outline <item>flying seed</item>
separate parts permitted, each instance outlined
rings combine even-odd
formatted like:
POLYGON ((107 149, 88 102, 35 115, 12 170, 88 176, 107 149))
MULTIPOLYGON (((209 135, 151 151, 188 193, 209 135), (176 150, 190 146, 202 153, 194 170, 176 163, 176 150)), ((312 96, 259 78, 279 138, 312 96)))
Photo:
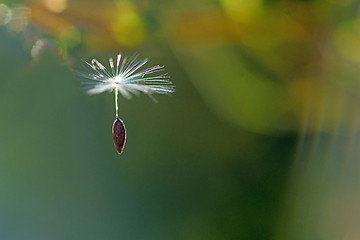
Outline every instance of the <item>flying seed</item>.
POLYGON ((118 153, 121 154, 123 150, 126 140, 126 131, 124 123, 118 118, 117 117, 113 124, 112 130, 114 142, 115 147, 118 153))
POLYGON ((142 92, 146 94, 155 101, 153 94, 165 94, 170 95, 175 92, 175 87, 170 80, 170 76, 165 71, 165 67, 162 65, 157 65, 141 70, 148 61, 148 58, 138 60, 137 55, 128 58, 118 54, 115 62, 113 58, 109 58, 109 62, 110 70, 97 60, 93 59, 85 64, 89 69, 85 71, 76 71, 79 76, 85 80, 84 84, 86 84, 88 94, 97 94, 108 91, 114 93, 115 97, 115 114, 116 118, 113 124, 112 130, 115 148, 120 155, 123 151, 126 139, 126 133, 125 126, 121 119, 118 118, 118 97, 119 93, 126 98, 131 98, 132 94, 137 95, 142 92))

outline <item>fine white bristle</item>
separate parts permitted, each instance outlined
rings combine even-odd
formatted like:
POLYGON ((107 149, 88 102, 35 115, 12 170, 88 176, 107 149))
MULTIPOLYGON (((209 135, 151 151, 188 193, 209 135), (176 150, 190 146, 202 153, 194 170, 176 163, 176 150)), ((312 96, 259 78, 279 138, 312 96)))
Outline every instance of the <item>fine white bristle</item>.
POLYGON ((96 59, 92 59, 90 63, 85 61, 86 65, 90 68, 90 72, 78 72, 79 76, 88 80, 84 83, 88 87, 87 94, 98 94, 107 91, 117 91, 126 98, 130 98, 132 93, 133 94, 137 95, 140 91, 150 96, 153 94, 170 94, 175 91, 175 87, 169 79, 170 78, 167 73, 157 74, 160 72, 164 72, 164 66, 157 65, 141 70, 140 69, 148 62, 148 58, 140 60, 138 60, 136 55, 130 58, 123 58, 121 54, 117 54, 116 65, 114 67, 114 62, 112 58, 109 58, 109 65, 111 70, 109 70, 96 59))

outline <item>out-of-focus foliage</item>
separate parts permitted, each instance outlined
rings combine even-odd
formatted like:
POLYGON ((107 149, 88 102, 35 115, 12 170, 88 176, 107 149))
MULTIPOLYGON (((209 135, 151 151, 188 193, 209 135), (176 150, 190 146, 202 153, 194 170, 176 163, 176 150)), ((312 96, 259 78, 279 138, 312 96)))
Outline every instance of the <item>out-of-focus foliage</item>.
POLYGON ((355 0, 279 1, 261 0, 173 0, 169 1, 111 0, 50 0, 8 1, 0 2, 0 239, 268 239, 359 239, 358 221, 359 203, 359 147, 360 3, 355 0), (120 115, 127 127, 128 139, 124 153, 118 157, 112 145, 113 95, 87 96, 72 70, 80 67, 82 59, 114 57, 119 52, 130 54, 136 52, 145 57, 150 56, 150 63, 164 64, 177 88, 173 97, 159 96, 157 105, 145 96, 120 101, 120 115))
MULTIPOLYGON (((85 50, 92 52, 112 51, 120 46, 124 49, 135 49, 149 48, 152 44, 171 49, 178 61, 186 71, 200 93, 207 103, 220 117, 248 130, 269 134, 299 130, 299 123, 303 120, 308 99, 312 89, 327 87, 331 84, 330 88, 347 87, 352 88, 356 81, 353 73, 358 71, 356 66, 358 62, 357 45, 358 34, 357 27, 359 20, 353 10, 357 5, 357 1, 348 1, 344 3, 333 1, 282 1, 274 2, 238 0, 226 0, 217 2, 201 1, 194 3, 185 1, 157 2, 141 1, 88 1, 44 0, 26 2, 21 5, 2 5, 2 17, 4 24, 14 31, 24 31, 26 43, 34 45, 33 57, 38 55, 37 40, 45 38, 56 43, 58 50, 67 60, 71 61, 85 50), (29 20, 32 25, 26 30, 29 20), (9 21, 8 11, 12 17, 9 21)), ((327 116, 328 131, 333 128, 334 115, 327 116)), ((311 128, 317 130, 315 113, 310 120, 311 128)), ((52 44, 44 44, 43 48, 53 48, 52 44)), ((314 112, 320 112, 315 107, 314 112)))

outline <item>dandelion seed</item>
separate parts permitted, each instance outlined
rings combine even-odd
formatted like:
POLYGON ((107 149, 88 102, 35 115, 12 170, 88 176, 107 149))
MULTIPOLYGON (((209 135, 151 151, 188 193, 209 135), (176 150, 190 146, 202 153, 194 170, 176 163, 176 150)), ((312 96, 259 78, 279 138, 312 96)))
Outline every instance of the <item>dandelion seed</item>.
POLYGON ((121 154, 125 145, 126 137, 126 131, 125 126, 122 121, 118 118, 116 118, 113 124, 112 130, 114 143, 115 147, 117 150, 119 154, 121 154))
POLYGON ((151 94, 171 94, 175 91, 175 87, 169 79, 170 78, 167 73, 157 74, 164 71, 164 66, 157 65, 143 70, 139 70, 148 62, 148 58, 140 60, 138 60, 136 55, 130 58, 123 58, 121 54, 118 53, 115 66, 113 58, 109 58, 110 71, 102 64, 98 60, 94 59, 89 62, 84 61, 86 65, 90 70, 90 72, 79 71, 77 72, 79 76, 86 80, 82 83, 86 84, 88 94, 98 94, 107 91, 111 92, 114 91, 115 97, 115 113, 116 117, 112 129, 115 146, 119 154, 122 152, 125 144, 126 137, 125 124, 119 119, 118 110, 118 93, 128 99, 132 97, 132 94, 137 95, 142 92, 148 95, 152 100, 156 101, 151 94))

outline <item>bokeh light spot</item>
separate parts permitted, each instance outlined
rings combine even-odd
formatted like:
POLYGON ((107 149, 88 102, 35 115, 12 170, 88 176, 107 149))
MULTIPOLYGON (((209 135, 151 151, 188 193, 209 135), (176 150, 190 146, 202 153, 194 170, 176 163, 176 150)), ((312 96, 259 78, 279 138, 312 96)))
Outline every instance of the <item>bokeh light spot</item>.
POLYGON ((12 9, 12 17, 11 21, 9 21, 7 26, 8 26, 9 29, 16 32, 20 32, 22 31, 28 26, 30 14, 31 14, 31 10, 27 7, 24 5, 20 5, 12 9))
POLYGON ((51 11, 54 12, 59 13, 64 11, 67 7, 67 0, 43 0, 43 2, 46 8, 51 11))
POLYGON ((40 39, 36 41, 31 50, 31 56, 36 59, 40 57, 43 54, 48 51, 57 53, 59 52, 59 48, 57 46, 52 40, 48 39, 40 39))
POLYGON ((0 4, 0 25, 4 25, 10 22, 12 18, 12 13, 11 9, 7 7, 8 6, 4 4, 0 4))
POLYGON ((230 18, 236 21, 241 21, 246 22, 252 19, 257 14, 259 9, 260 9, 262 4, 262 0, 250 0, 252 1, 244 0, 221 0, 224 10, 230 18))

